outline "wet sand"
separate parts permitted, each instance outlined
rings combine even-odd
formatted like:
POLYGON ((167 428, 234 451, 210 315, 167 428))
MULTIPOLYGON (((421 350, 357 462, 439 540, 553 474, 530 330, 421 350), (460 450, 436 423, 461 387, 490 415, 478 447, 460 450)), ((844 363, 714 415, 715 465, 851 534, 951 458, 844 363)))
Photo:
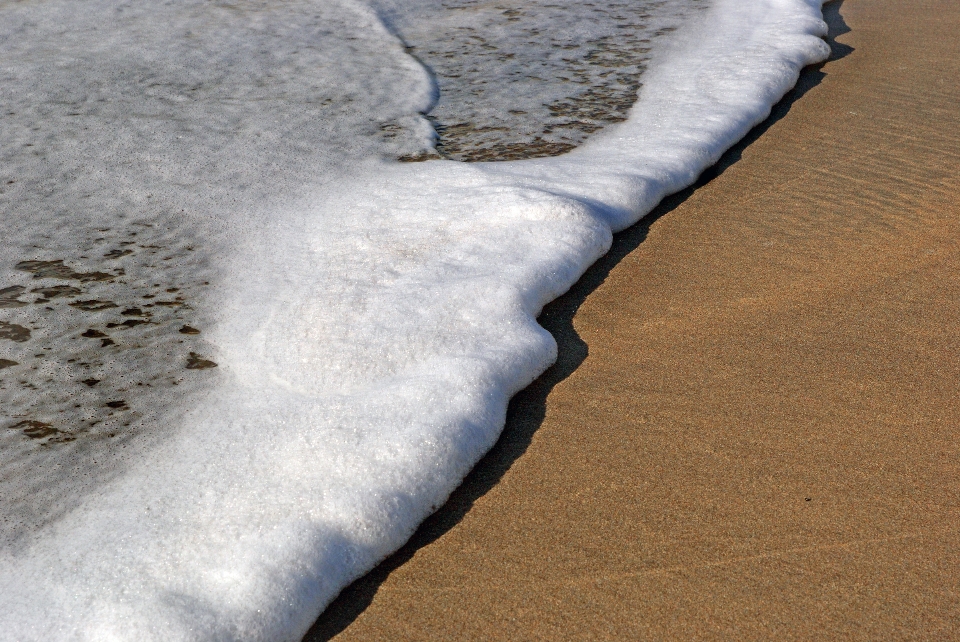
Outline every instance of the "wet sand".
POLYGON ((807 72, 770 118, 694 188, 669 199, 645 222, 618 236, 614 249, 570 293, 544 310, 542 322, 560 342, 561 361, 513 401, 504 436, 442 510, 424 524, 409 545, 343 593, 305 638, 312 640, 610 639, 950 639, 960 634, 960 242, 960 5, 955 0, 851 0, 830 6, 834 59, 807 72))

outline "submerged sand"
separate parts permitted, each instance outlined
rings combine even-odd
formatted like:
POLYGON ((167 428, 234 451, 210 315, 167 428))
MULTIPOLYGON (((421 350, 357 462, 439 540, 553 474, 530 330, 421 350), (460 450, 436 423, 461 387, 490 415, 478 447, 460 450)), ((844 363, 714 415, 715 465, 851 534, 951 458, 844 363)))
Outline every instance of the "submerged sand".
POLYGON ((960 5, 953 0, 851 0, 830 6, 834 59, 807 72, 774 114, 697 187, 668 200, 650 219, 618 236, 614 249, 569 294, 546 309, 541 320, 558 338, 562 361, 513 401, 505 436, 442 510, 425 524, 407 547, 344 592, 319 621, 306 640, 538 639, 947 639, 960 630, 960 517, 960 129, 960 5))

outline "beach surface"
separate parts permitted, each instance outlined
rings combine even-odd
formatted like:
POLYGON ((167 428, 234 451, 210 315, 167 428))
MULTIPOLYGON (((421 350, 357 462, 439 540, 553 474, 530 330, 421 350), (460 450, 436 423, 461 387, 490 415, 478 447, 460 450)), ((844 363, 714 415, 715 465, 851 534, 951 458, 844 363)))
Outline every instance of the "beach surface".
POLYGON ((558 364, 513 400, 503 438, 440 511, 424 523, 409 544, 337 598, 305 640, 586 639, 947 639, 960 628, 960 515, 960 398, 960 5, 952 0, 848 0, 827 5, 834 56, 826 64, 810 69, 768 119, 694 187, 669 199, 642 223, 617 236, 613 249, 566 295, 546 308, 540 320, 560 342, 558 364))

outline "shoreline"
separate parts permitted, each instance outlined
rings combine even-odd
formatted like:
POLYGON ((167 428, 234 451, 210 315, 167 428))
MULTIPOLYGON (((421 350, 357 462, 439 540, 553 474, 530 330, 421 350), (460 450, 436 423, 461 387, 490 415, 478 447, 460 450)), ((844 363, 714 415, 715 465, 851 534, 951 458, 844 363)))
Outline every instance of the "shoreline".
POLYGON ((960 69, 960 46, 954 43, 960 10, 946 2, 851 0, 830 4, 832 60, 807 70, 774 113, 692 188, 669 198, 646 219, 618 236, 613 249, 565 296, 546 307, 540 321, 560 343, 560 362, 513 400, 502 440, 404 548, 341 594, 304 640, 338 639, 767 637, 829 633, 875 639, 941 631, 960 615, 949 595, 959 587, 949 564, 960 541, 948 515, 960 474, 955 461, 957 357, 957 250, 958 139, 957 88, 949 85, 960 69))

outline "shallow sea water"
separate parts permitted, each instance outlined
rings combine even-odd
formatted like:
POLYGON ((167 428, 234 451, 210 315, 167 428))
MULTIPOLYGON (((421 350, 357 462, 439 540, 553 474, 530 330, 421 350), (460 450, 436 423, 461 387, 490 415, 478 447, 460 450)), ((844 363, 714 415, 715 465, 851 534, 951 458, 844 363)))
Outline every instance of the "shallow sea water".
POLYGON ((158 438, 157 428, 217 381, 216 348, 204 339, 219 274, 211 246, 230 247, 232 234, 218 218, 227 199, 240 211, 277 198, 278 192, 324 181, 323 173, 369 155, 414 160, 442 157, 466 161, 519 159, 564 153, 604 126, 626 119, 655 39, 675 29, 687 13, 706 6, 705 0, 640 0, 559 4, 541 0, 512 1, 445 0, 404 6, 379 4, 379 14, 432 75, 434 96, 420 99, 438 136, 433 147, 429 127, 405 99, 384 100, 387 88, 421 80, 389 55, 374 55, 361 19, 311 2, 289 2, 278 8, 267 2, 93 3, 81 17, 59 2, 1 5, 5 57, 18 63, 3 70, 3 162, 0 171, 0 206, 6 214, 0 268, 0 493, 4 497, 0 536, 15 538, 61 513, 93 485, 122 470, 128 446, 158 438))
POLYGON ((33 1, 0 4, 0 181, 0 536, 9 542, 59 516, 85 494, 125 469, 133 451, 167 435, 183 412, 218 381, 216 347, 206 340, 227 255, 246 242, 239 230, 254 213, 331 179, 359 158, 415 154, 430 144, 430 129, 416 111, 427 102, 423 72, 362 5, 299 1, 283 2, 87 2, 79 12, 73 2, 33 1), (400 135, 384 137, 382 127, 400 125, 400 135))
POLYGON ((687 17, 708 7, 708 0, 620 0, 588 2, 559 2, 549 0, 438 0, 422 4, 419 11, 391 12, 389 2, 381 3, 388 20, 415 56, 431 70, 438 88, 438 99, 427 116, 440 136, 435 149, 441 157, 468 162, 524 159, 556 155, 571 150, 605 126, 624 121, 642 83, 641 78, 660 38, 676 29, 687 17))
POLYGON ((494 443, 503 425, 508 400, 556 359, 556 344, 535 317, 609 247, 612 233, 638 220, 665 195, 683 188, 753 126, 796 80, 800 67, 826 57, 819 0, 753 0, 669 1, 567 4, 428 0, 206 1, 87 0, 0 2, 0 562, 0 639, 296 640, 340 589, 400 546, 494 443), (502 162, 396 161, 442 157, 470 160, 519 159, 502 162), (641 101, 621 123, 633 92, 641 84, 641 101))

